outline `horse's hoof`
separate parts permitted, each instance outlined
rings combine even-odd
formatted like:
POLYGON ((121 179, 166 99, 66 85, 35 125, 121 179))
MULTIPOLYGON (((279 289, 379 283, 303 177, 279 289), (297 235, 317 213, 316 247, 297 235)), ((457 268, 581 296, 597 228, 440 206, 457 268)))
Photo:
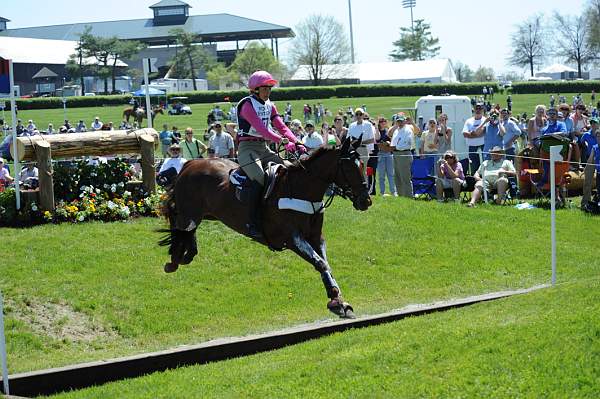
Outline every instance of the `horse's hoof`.
POLYGON ((168 262, 169 263, 165 263, 164 267, 164 271, 167 273, 171 273, 176 271, 178 268, 178 266, 179 265, 168 262))
POLYGON ((333 299, 327 304, 327 308, 332 312, 341 318, 353 319, 356 317, 354 313, 351 305, 338 299, 333 299))

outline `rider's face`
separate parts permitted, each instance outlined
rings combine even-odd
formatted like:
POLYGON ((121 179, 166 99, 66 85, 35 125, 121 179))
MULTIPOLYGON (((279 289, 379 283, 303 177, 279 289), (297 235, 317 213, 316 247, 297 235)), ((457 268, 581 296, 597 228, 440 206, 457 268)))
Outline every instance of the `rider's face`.
POLYGON ((272 88, 271 86, 261 86, 257 88, 258 96, 261 100, 265 101, 269 98, 272 88))

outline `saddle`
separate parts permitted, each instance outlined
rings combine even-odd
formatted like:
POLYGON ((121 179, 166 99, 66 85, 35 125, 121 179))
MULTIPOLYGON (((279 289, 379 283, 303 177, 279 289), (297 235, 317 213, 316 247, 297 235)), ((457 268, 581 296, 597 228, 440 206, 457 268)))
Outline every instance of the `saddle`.
MULTIPOLYGON (((229 181, 235 188, 236 197, 240 202, 244 203, 246 202, 245 198, 244 191, 250 184, 249 178, 241 167, 231 170, 229 174, 229 181)), ((263 200, 268 199, 272 193, 280 172, 286 169, 285 165, 269 162, 265 171, 265 184, 263 190, 263 200)))

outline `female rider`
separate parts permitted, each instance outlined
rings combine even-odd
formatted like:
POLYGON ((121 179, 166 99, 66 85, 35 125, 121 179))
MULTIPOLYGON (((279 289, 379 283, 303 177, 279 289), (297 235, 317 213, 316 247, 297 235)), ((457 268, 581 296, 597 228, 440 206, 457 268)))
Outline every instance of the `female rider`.
POLYGON ((239 163, 251 182, 248 192, 249 222, 247 226, 249 236, 255 239, 263 238, 260 223, 260 203, 264 182, 264 167, 269 162, 283 164, 283 160, 274 152, 268 148, 267 141, 271 141, 277 144, 281 143, 285 144, 285 149, 290 152, 306 152, 305 147, 298 143, 296 137, 283 122, 275 106, 269 99, 272 87, 278 83, 267 71, 257 71, 250 76, 248 84, 250 95, 242 99, 237 106, 238 122, 239 126, 238 133, 239 146, 238 151, 238 157, 239 163), (277 132, 273 131, 274 127, 277 132))

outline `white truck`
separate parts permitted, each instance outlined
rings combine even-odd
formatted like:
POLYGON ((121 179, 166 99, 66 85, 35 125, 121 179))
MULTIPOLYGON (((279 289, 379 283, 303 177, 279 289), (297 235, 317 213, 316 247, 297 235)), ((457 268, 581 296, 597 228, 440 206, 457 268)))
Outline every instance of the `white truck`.
POLYGON ((452 128, 451 149, 457 153, 459 159, 463 159, 468 158, 468 147, 462 132, 466 120, 472 116, 470 97, 453 95, 447 96, 433 96, 429 95, 418 99, 415 104, 415 120, 419 120, 421 116, 425 125, 430 118, 437 119, 440 114, 444 113, 448 115, 448 127, 452 128))

